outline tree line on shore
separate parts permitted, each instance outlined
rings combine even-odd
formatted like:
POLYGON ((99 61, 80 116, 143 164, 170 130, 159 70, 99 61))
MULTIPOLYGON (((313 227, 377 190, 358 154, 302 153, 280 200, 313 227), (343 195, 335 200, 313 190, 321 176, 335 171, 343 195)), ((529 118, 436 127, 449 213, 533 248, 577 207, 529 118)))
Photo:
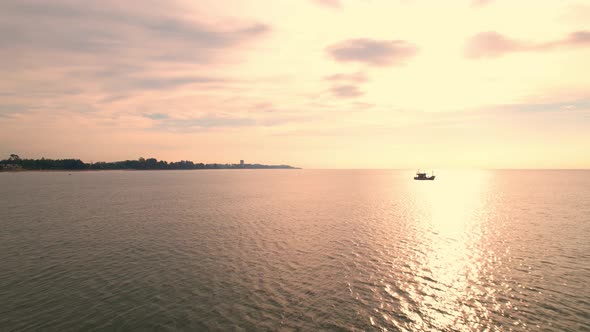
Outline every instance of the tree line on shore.
POLYGON ((0 160, 0 170, 104 170, 179 170, 202 169, 288 169, 295 168, 287 165, 238 164, 213 164, 195 163, 191 161, 185 160, 174 162, 169 162, 152 158, 140 158, 137 160, 129 160, 110 162, 105 162, 85 163, 79 159, 48 159, 44 158, 38 159, 21 159, 17 154, 11 154, 8 159, 0 160))

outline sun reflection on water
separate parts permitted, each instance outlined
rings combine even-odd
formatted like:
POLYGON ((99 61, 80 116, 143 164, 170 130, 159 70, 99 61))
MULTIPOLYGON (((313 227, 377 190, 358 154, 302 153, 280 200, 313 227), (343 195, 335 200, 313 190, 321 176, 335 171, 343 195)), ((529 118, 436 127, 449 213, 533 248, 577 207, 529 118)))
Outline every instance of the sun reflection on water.
POLYGON ((489 174, 481 171, 448 172, 439 177, 433 182, 429 181, 413 183, 415 221, 418 230, 415 234, 421 238, 415 240, 417 256, 413 259, 415 276, 413 284, 406 285, 409 296, 418 312, 411 312, 409 304, 402 308, 414 323, 412 328, 421 329, 455 329, 464 330, 466 326, 477 330, 488 316, 484 306, 479 301, 485 294, 485 289, 479 286, 482 258, 480 242, 482 227, 485 227, 487 186, 489 174))

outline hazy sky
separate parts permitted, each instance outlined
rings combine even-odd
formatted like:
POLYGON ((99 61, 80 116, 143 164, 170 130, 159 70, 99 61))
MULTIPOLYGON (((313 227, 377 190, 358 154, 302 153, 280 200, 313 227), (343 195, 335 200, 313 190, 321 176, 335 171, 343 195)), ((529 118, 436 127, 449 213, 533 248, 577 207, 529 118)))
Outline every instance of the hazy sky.
POLYGON ((505 168, 590 168, 590 1, 546 0, 431 1, 427 0, 242 0, 155 1, 2 0, 0 10, 0 158, 15 152, 23 157, 81 158, 85 161, 135 159, 141 156, 169 160, 187 159, 202 162, 239 162, 284 163, 311 168, 417 168, 468 167, 505 168))

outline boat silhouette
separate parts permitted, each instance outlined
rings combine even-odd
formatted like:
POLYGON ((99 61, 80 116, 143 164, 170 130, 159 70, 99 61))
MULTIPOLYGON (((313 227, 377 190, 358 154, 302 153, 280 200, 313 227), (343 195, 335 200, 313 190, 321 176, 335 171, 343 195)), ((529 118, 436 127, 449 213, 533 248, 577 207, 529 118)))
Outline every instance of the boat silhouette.
POLYGON ((414 180, 434 180, 435 178, 434 172, 433 171, 431 176, 428 176, 426 172, 422 172, 419 170, 418 170, 415 177, 414 176, 414 180))

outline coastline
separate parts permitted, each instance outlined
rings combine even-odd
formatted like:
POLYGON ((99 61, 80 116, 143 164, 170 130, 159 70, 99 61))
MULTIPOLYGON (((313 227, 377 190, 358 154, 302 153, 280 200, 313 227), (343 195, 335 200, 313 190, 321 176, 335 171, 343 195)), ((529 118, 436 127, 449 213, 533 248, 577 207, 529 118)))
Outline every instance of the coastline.
POLYGON ((44 172, 57 172, 55 173, 64 172, 70 173, 93 172, 98 172, 121 171, 128 171, 132 172, 137 171, 141 172, 150 171, 203 171, 212 170, 216 171, 223 170, 233 170, 231 171, 240 170, 298 170, 303 169, 298 167, 270 168, 266 168, 260 167, 262 168, 206 168, 184 169, 76 169, 72 170, 60 169, 32 169, 10 170, 0 170, 0 174, 5 173, 44 172))
POLYGON ((145 158, 141 157, 136 160, 127 160, 107 162, 94 162, 86 163, 79 159, 49 159, 45 158, 37 159, 32 159, 22 158, 16 154, 11 154, 9 158, 4 160, 0 160, 0 172, 43 171, 58 171, 62 172, 83 171, 124 170, 142 171, 151 170, 187 170, 228 169, 297 169, 299 168, 284 164, 275 164, 245 163, 243 159, 236 163, 209 163, 195 162, 188 160, 182 160, 174 162, 170 162, 153 158, 145 158))

